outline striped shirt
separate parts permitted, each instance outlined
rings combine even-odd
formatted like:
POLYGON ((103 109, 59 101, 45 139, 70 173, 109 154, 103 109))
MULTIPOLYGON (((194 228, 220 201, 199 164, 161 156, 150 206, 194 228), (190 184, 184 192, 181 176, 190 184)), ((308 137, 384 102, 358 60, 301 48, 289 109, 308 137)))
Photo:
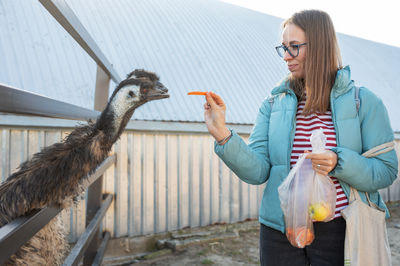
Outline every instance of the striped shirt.
MULTIPOLYGON (((296 127, 295 136, 293 144, 290 163, 292 168, 295 165, 300 155, 306 151, 312 151, 310 139, 312 131, 321 128, 323 132, 327 138, 326 144, 326 148, 329 149, 336 147, 336 134, 333 123, 332 119, 331 110, 324 113, 316 113, 306 116, 302 114, 305 104, 305 99, 298 104, 296 119, 296 127)), ((335 185, 336 187, 336 201, 335 218, 339 217, 341 216, 340 211, 345 208, 348 204, 348 200, 342 189, 338 180, 334 177, 330 177, 335 185)))

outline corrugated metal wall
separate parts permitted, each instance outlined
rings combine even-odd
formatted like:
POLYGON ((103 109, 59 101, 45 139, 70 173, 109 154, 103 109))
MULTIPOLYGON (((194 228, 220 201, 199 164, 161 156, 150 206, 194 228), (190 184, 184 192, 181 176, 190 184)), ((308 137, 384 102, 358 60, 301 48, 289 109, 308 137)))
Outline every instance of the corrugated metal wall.
MULTIPOLYGON (((134 236, 174 230, 186 227, 193 227, 202 226, 214 223, 230 223, 258 217, 258 209, 264 186, 253 186, 240 181, 222 162, 215 154, 213 150, 213 142, 209 134, 197 133, 161 133, 126 131, 114 147, 113 152, 117 153, 117 163, 107 170, 104 177, 104 191, 116 196, 105 217, 102 226, 111 232, 113 237, 134 236)), ((0 141, 1 153, 0 164, 1 182, 11 174, 20 163, 45 146, 61 140, 69 131, 57 129, 25 129, 1 127, 0 132, 0 141)), ((85 200, 81 200, 76 207, 62 213, 67 227, 70 231, 70 240, 75 241, 84 230, 85 224, 85 200)), ((398 180, 390 188, 382 190, 381 193, 385 200, 400 200, 400 181, 398 180)))
MULTIPOLYGON (((117 163, 106 171, 104 181, 104 191, 116 195, 115 199, 107 213, 102 226, 111 232, 113 237, 142 235, 179 229, 181 228, 202 226, 214 223, 230 223, 258 217, 258 209, 264 186, 253 186, 240 181, 222 162, 215 154, 213 150, 213 142, 210 136, 206 134, 170 133, 150 133, 126 131, 113 148, 117 155, 117 163)), ((62 139, 69 131, 49 129, 18 129, 2 128, 0 142, 1 152, 0 169, 2 181, 12 173, 22 161, 26 159, 45 145, 49 145, 62 139)), ((83 200, 74 208, 62 214, 67 225, 70 230, 70 240, 75 241, 84 230, 85 222, 85 201, 83 200)))

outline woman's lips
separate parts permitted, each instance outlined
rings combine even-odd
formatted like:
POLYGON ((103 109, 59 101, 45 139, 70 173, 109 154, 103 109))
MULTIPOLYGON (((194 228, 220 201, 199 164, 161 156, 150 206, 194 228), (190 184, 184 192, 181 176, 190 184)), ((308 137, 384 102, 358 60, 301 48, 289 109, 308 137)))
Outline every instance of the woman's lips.
POLYGON ((297 68, 297 64, 291 64, 293 65, 288 65, 289 72, 290 71, 292 72, 297 68))

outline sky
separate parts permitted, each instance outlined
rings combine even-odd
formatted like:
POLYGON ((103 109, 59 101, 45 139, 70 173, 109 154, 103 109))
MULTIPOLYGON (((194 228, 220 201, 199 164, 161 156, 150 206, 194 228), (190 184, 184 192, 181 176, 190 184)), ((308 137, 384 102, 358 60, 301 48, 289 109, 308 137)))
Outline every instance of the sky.
POLYGON ((222 1, 241 6, 281 18, 285 18, 289 17, 296 12, 305 9, 319 9, 328 13, 331 17, 337 32, 355 36, 366 39, 398 47, 400 47, 400 0, 337 0, 333 1, 317 0, 285 0, 281 1, 261 0, 222 0, 222 1))

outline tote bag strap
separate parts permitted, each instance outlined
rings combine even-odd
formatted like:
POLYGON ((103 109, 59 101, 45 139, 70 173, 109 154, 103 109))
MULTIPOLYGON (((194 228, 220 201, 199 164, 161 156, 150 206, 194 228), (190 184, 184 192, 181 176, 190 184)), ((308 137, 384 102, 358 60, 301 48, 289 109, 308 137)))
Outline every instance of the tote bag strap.
MULTIPOLYGON (((350 187, 350 192, 349 201, 350 203, 354 201, 355 200, 359 200, 360 202, 361 198, 357 190, 351 186, 350 187)), ((364 193, 367 194, 369 193, 364 193)))
MULTIPOLYGON (((350 187, 350 193, 349 202, 353 202, 355 200, 361 201, 361 198, 357 190, 351 186, 350 187)), ((365 195, 369 206, 375 206, 375 204, 371 202, 369 198, 369 194, 366 192, 364 192, 365 195)))
POLYGON ((377 146, 363 153, 362 156, 366 157, 368 158, 377 156, 383 153, 389 152, 389 151, 393 150, 395 145, 394 141, 391 141, 377 146))

